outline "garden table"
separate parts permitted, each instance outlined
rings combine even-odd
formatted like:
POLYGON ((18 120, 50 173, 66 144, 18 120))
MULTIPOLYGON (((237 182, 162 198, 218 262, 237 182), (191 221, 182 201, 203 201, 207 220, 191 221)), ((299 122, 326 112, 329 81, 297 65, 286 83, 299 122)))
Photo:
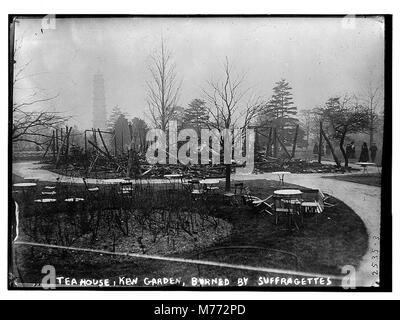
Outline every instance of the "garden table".
POLYGON ((201 185, 204 185, 204 189, 207 191, 215 191, 219 189, 218 184, 219 186, 220 180, 218 179, 204 179, 199 181, 201 185))
POLYGON ((24 183, 16 183, 12 185, 15 187, 19 187, 24 188, 35 187, 38 185, 35 183, 31 182, 28 182, 24 183))
POLYGON ((179 184, 180 182, 183 189, 183 175, 181 174, 166 174, 168 175, 164 175, 164 179, 165 177, 171 184, 174 189, 175 189, 175 184, 177 184, 179 189, 179 184))
POLYGON ((178 179, 182 178, 183 175, 181 174, 168 174, 163 176, 165 177, 163 178, 172 179, 178 179))
POLYGON ((218 179, 202 179, 204 180, 200 180, 200 184, 209 185, 215 185, 220 183, 220 180, 218 179))
POLYGON ((22 183, 17 183, 13 184, 13 187, 18 188, 20 188, 22 191, 23 196, 26 197, 31 195, 35 189, 34 189, 37 185, 36 183, 32 182, 24 182, 22 183))
POLYGON ((68 198, 63 201, 67 202, 77 202, 84 201, 84 198, 68 198))
POLYGON ((356 164, 361 166, 362 168, 363 166, 363 173, 367 173, 367 167, 370 166, 376 166, 376 164, 375 163, 365 162, 357 162, 356 164))
POLYGON ((282 189, 278 190, 275 190, 274 193, 275 195, 285 197, 291 198, 292 197, 298 197, 302 195, 302 192, 300 190, 296 189, 282 189))
POLYGON ((56 199, 50 198, 45 198, 43 199, 38 199, 34 200, 34 202, 39 203, 51 203, 56 202, 56 199))
POLYGON ((272 172, 272 174, 277 175, 278 175, 279 179, 281 183, 281 185, 284 185, 284 176, 292 173, 284 171, 278 171, 276 172, 272 172))
POLYGON ((43 195, 56 195, 56 191, 44 191, 40 193, 43 195))
MULTIPOLYGON (((283 206, 284 209, 289 209, 287 210, 288 216, 288 229, 290 230, 292 225, 293 215, 294 214, 301 214, 301 210, 300 209, 302 192, 300 190, 296 189, 281 189, 279 190, 275 190, 274 193, 275 198, 279 200, 283 206)), ((294 220, 294 224, 298 230, 299 228, 296 222, 294 220)))
POLYGON ((181 174, 166 174, 168 175, 164 175, 164 179, 165 178, 171 181, 172 183, 175 180, 179 180, 177 181, 181 180, 182 182, 183 175, 181 174))

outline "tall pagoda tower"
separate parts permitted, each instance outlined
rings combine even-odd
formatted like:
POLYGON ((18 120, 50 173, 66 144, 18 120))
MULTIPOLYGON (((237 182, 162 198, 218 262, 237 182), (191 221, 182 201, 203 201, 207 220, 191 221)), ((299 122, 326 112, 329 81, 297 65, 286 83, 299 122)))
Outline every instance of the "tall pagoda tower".
POLYGON ((93 128, 98 129, 96 128, 105 129, 106 127, 106 113, 105 94, 104 79, 101 73, 96 73, 93 78, 93 128))

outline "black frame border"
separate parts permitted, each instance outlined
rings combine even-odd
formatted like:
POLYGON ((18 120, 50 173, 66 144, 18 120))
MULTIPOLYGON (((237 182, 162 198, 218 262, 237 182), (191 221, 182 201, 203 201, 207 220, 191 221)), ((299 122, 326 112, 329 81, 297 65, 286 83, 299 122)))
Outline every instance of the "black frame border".
MULTIPOLYGON (((201 291, 224 292, 228 291, 247 292, 355 292, 392 292, 392 158, 392 67, 393 19, 392 14, 358 14, 350 16, 357 18, 370 17, 384 17, 384 44, 385 48, 384 61, 384 129, 382 155, 381 213, 381 222, 379 271, 380 283, 379 287, 360 287, 346 290, 340 287, 231 287, 227 288, 215 287, 206 288, 184 287, 140 287, 118 288, 57 288, 57 291, 176 291, 201 291)), ((48 14, 8 14, 8 21, 8 92, 8 209, 8 231, 7 235, 8 249, 7 255, 9 269, 12 264, 12 220, 14 215, 13 211, 12 186, 12 123, 13 117, 12 113, 13 97, 13 71, 14 61, 13 52, 14 38, 11 26, 14 20, 18 18, 29 19, 43 18, 48 14)), ((318 18, 345 18, 347 14, 247 14, 156 14, 55 14, 56 18, 64 19, 69 18, 201 18, 318 18)), ((7 290, 21 290, 25 291, 44 290, 41 288, 14 288, 7 282, 7 290)))

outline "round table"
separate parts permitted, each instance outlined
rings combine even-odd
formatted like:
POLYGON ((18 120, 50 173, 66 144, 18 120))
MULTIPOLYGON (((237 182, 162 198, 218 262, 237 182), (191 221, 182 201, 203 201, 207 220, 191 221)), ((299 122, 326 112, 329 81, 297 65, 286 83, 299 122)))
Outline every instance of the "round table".
POLYGON ((56 191, 44 191, 40 193, 43 195, 56 195, 56 191))
POLYGON ((171 182, 172 182, 173 184, 175 179, 177 183, 179 180, 182 181, 183 175, 181 174, 166 174, 168 175, 164 175, 164 179, 165 178, 171 182))
POLYGON ((218 179, 205 179, 198 181, 201 183, 199 184, 212 185, 219 184, 220 182, 220 180, 218 179))
MULTIPOLYGON (((300 214, 301 212, 300 208, 302 192, 300 190, 296 189, 281 189, 279 190, 275 190, 274 192, 274 196, 280 200, 283 207, 283 208, 288 209, 288 230, 291 230, 293 217, 292 217, 295 213, 300 214)), ((295 225, 298 230, 300 228, 299 227, 296 222, 297 221, 294 221, 294 225, 295 225)))
POLYGON ((290 173, 292 172, 282 171, 278 171, 276 172, 272 172, 272 174, 277 175, 278 175, 280 181, 283 186, 284 184, 284 175, 292 174, 290 173))
POLYGON ((177 179, 182 178, 183 175, 179 174, 167 174, 169 175, 164 175, 164 178, 171 179, 177 179))
POLYGON ((24 183, 16 183, 12 185, 15 187, 20 187, 24 188, 24 187, 28 188, 29 187, 33 187, 37 186, 37 184, 32 182, 26 182, 24 183))
POLYGON ((79 202, 84 201, 84 198, 68 198, 63 201, 67 202, 79 202))
POLYGON ((56 202, 56 199, 50 198, 46 198, 42 199, 37 199, 33 201, 36 203, 51 203, 56 202))
POLYGON ((24 197, 28 196, 34 193, 35 187, 36 189, 37 184, 33 182, 25 182, 21 183, 17 183, 13 184, 13 187, 17 188, 21 188, 19 189, 22 190, 22 193, 24 197))
POLYGON ((361 166, 362 168, 363 166, 363 173, 366 173, 367 171, 367 167, 370 166, 376 166, 376 164, 375 163, 365 162, 357 162, 356 164, 361 166))
POLYGON ((205 186, 205 190, 207 191, 214 192, 218 190, 219 190, 218 184, 219 186, 220 180, 218 179, 204 179, 199 181, 200 184, 205 186))
POLYGON ((303 193, 300 190, 296 189, 282 189, 278 190, 275 190, 274 193, 276 195, 284 197, 290 197, 299 196, 303 193))

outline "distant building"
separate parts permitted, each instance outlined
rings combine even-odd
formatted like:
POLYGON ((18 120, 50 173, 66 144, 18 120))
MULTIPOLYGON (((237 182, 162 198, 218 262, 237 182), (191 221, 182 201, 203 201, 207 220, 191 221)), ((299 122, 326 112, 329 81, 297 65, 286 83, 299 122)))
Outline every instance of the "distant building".
POLYGON ((104 79, 101 73, 96 73, 93 78, 93 128, 98 129, 96 128, 105 129, 106 127, 106 113, 105 94, 104 79))

